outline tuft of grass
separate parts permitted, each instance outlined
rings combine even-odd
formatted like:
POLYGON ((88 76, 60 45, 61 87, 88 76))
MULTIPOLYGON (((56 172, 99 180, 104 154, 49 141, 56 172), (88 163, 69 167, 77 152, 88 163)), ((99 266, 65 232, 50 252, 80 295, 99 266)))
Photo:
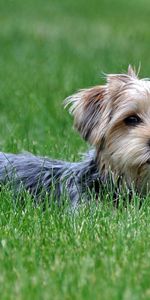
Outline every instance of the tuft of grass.
MULTIPOLYGON (((129 63, 138 66, 141 61, 141 77, 148 77, 150 68, 149 55, 149 12, 150 8, 148 0, 132 0, 128 2, 124 0, 79 1, 67 0, 60 1, 44 0, 28 0, 24 1, 14 0, 0 0, 0 143, 1 151, 12 152, 17 152, 26 150, 34 153, 73 161, 80 158, 78 153, 86 151, 87 146, 72 128, 72 119, 63 108, 63 99, 78 89, 102 83, 101 73, 119 73, 126 70, 129 63)), ((104 202, 95 203, 95 200, 88 206, 83 205, 75 212, 71 213, 68 207, 58 207, 54 204, 44 210, 42 206, 34 207, 29 195, 25 192, 21 196, 25 203, 22 207, 20 197, 14 202, 12 191, 2 187, 0 194, 0 290, 1 299, 72 299, 132 300, 150 299, 150 289, 149 285, 150 271, 150 214, 149 195, 139 210, 139 199, 135 198, 132 204, 124 206, 120 205, 118 209, 114 208, 111 202, 111 194, 107 193, 104 202)))

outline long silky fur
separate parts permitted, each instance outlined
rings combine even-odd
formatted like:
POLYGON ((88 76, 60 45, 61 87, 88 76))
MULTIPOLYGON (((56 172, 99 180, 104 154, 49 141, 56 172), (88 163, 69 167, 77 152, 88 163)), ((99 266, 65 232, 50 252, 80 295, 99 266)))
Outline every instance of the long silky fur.
POLYGON ((102 179, 99 174, 96 161, 95 151, 91 149, 83 160, 79 162, 68 162, 57 160, 52 160, 48 158, 36 156, 28 153, 20 154, 12 154, 0 153, 0 179, 1 185, 9 184, 10 187, 13 191, 15 196, 23 190, 24 188, 31 193, 36 204, 43 201, 46 196, 49 198, 52 192, 55 200, 58 204, 63 203, 63 197, 62 197, 64 190, 66 196, 70 200, 73 207, 77 206, 83 196, 85 201, 89 200, 90 191, 97 189, 97 194, 99 194, 99 187, 101 183, 102 179))
POLYGON ((91 193, 94 193, 96 199, 101 196, 103 189, 107 187, 116 201, 123 186, 130 190, 133 185, 139 193, 145 193, 150 185, 150 128, 150 82, 145 80, 139 80, 133 69, 129 66, 127 74, 111 74, 107 76, 105 85, 101 86, 100 85, 87 89, 82 90, 71 96, 66 99, 66 105, 70 105, 70 112, 73 116, 75 126, 83 138, 91 144, 94 148, 79 162, 70 162, 54 160, 47 158, 35 156, 27 153, 23 154, 12 154, 0 153, 0 185, 8 184, 14 192, 14 196, 21 192, 24 188, 31 193, 36 204, 44 200, 46 196, 50 199, 52 194, 55 201, 59 204, 63 202, 64 194, 69 198, 73 207, 76 207, 81 200, 89 201, 91 193), (130 127, 126 126, 125 119, 140 113, 141 122, 138 126, 130 127))

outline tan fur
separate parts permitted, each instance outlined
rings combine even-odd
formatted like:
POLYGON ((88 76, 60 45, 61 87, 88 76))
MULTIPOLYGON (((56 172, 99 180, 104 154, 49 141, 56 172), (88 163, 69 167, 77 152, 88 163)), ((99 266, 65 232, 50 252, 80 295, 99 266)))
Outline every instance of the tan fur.
POLYGON ((108 75, 106 85, 93 87, 88 89, 82 90, 67 99, 67 103, 71 103, 70 112, 73 114, 75 122, 75 126, 83 137, 92 145, 96 147, 97 151, 97 158, 99 165, 100 173, 103 168, 107 174, 110 169, 114 176, 118 176, 122 175, 129 184, 133 184, 140 191, 150 189, 150 106, 150 81, 138 78, 134 70, 129 66, 127 74, 112 74, 108 75), (135 126, 129 126, 125 123, 125 119, 134 115, 139 117, 141 122, 135 126))

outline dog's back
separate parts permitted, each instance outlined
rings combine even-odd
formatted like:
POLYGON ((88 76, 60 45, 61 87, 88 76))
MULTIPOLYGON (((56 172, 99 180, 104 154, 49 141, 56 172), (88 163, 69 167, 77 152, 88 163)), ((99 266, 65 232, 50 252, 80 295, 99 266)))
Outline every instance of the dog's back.
POLYGON ((94 153, 92 150, 83 161, 74 163, 75 162, 69 162, 57 160, 52 160, 48 158, 43 157, 35 156, 29 153, 17 154, 7 154, 0 151, 0 184, 8 184, 15 193, 21 193, 23 188, 30 192, 36 202, 42 201, 47 194, 48 197, 52 196, 59 204, 64 196, 64 189, 65 191, 65 195, 69 197, 73 205, 76 205, 80 198, 87 188, 90 188, 93 183, 99 176, 97 168, 94 159, 94 153))

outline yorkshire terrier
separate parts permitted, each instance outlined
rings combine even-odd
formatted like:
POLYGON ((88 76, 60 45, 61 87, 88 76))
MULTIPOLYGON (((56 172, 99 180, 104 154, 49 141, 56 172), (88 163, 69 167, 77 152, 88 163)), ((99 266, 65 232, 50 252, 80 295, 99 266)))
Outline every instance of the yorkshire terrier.
POLYGON ((97 200, 101 195, 106 186, 113 192, 114 201, 118 201, 119 193, 126 187, 129 192, 135 191, 140 195, 146 195, 150 188, 150 81, 147 79, 139 79, 134 70, 129 65, 127 74, 111 74, 106 76, 107 81, 105 85, 100 85, 90 88, 81 90, 65 100, 65 105, 70 105, 70 113, 74 116, 75 126, 83 138, 91 144, 93 148, 85 157, 81 162, 69 162, 54 160, 48 158, 38 157, 31 154, 10 154, 0 153, 0 184, 10 184, 11 188, 17 193, 21 191, 23 187, 31 193, 36 203, 53 194, 53 198, 60 204, 65 192, 74 207, 80 203, 81 199, 89 200, 93 192, 97 200))

